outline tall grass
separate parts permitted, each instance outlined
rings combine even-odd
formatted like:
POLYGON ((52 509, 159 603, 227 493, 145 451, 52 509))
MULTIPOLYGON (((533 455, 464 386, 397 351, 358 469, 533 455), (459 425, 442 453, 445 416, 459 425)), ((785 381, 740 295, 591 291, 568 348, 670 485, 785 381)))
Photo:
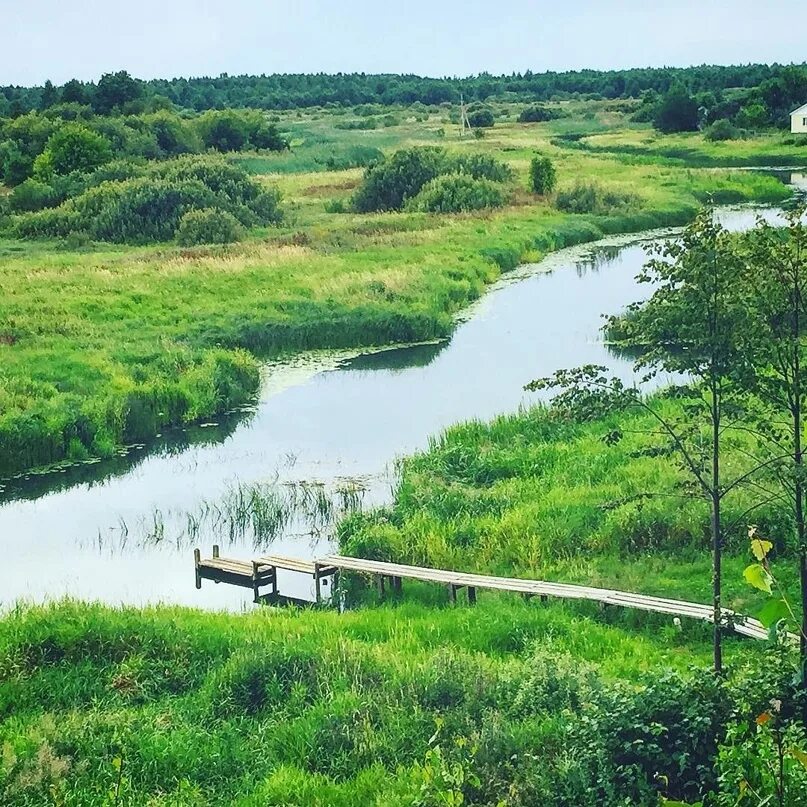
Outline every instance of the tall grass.
MULTIPOLYGON (((429 750, 439 745, 447 761, 478 773, 480 783, 461 786, 467 804, 494 804, 517 791, 532 795, 513 804, 551 803, 556 787, 588 786, 585 749, 567 737, 579 762, 564 774, 563 728, 588 719, 587 745, 631 730, 605 718, 610 690, 626 679, 635 688, 662 664, 680 670, 703 661, 709 651, 704 632, 695 627, 683 634, 639 627, 630 631, 556 607, 489 596, 475 609, 439 609, 414 603, 345 613, 269 611, 237 616, 164 608, 141 611, 64 602, 42 607, 20 607, 0 620, 0 740, 4 749, 0 778, 0 801, 10 807, 55 804, 187 805, 208 804, 270 804, 321 805, 412 804, 439 796, 440 763, 429 750)), ((704 697, 683 678, 665 684, 672 697, 690 699, 688 711, 704 697)), ((654 771, 638 770, 636 782, 651 782, 654 771)), ((670 721, 669 713, 649 713, 648 720, 670 721)), ((728 640, 729 654, 747 647, 728 640)), ((665 760, 654 758, 651 763, 664 770, 665 760)))

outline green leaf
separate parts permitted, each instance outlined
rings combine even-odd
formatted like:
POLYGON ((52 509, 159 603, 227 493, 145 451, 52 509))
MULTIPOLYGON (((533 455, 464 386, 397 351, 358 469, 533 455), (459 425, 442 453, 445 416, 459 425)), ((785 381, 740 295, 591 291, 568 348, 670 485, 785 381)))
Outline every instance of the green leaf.
POLYGON ((744 574, 745 580, 752 586, 766 593, 770 594, 772 590, 771 587, 771 579, 770 575, 762 565, 758 564, 752 564, 745 569, 744 574))
POLYGON ((767 540, 756 538, 751 539, 751 549, 754 556, 758 561, 763 561, 773 547, 773 543, 767 540))
POLYGON ((768 599, 759 612, 758 617, 760 621, 765 628, 769 628, 781 620, 789 618, 789 610, 786 603, 783 599, 768 599))
POLYGON ((802 764, 807 769, 807 752, 797 748, 792 748, 787 752, 802 764))

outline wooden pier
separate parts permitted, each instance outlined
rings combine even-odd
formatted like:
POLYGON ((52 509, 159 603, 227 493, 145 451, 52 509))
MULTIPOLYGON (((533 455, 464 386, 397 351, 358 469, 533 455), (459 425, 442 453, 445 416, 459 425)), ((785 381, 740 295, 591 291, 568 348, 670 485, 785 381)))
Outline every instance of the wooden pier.
MULTIPOLYGON (((196 587, 200 589, 202 578, 252 589, 257 602, 263 586, 272 586, 270 594, 278 596, 277 573, 279 569, 310 575, 314 579, 317 603, 322 602, 322 586, 334 581, 342 571, 374 577, 381 596, 388 588, 394 592, 401 592, 403 579, 434 583, 447 586, 452 602, 457 602, 457 592, 465 588, 470 605, 476 602, 478 589, 518 593, 526 597, 539 596, 544 602, 550 597, 563 599, 595 601, 604 606, 617 606, 713 622, 713 608, 709 605, 593 587, 519 578, 509 578, 460 572, 334 555, 311 561, 272 555, 249 561, 220 558, 218 547, 214 547, 213 558, 201 559, 199 549, 195 550, 196 587)), ((768 639, 768 630, 757 620, 723 608, 722 619, 727 628, 754 639, 768 639)))

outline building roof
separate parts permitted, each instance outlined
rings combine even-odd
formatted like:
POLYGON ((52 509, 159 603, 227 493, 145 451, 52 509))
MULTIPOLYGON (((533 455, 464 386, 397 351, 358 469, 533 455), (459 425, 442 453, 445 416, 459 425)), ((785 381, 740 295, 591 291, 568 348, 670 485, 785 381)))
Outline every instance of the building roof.
POLYGON ((791 116, 800 114, 807 113, 807 104, 805 104, 800 107, 796 109, 791 112, 791 116))

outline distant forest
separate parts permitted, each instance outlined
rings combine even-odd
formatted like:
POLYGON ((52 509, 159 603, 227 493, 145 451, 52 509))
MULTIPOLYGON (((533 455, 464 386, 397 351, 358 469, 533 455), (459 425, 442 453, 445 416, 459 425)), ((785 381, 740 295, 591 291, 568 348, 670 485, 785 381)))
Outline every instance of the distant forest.
MULTIPOLYGON (((139 89, 129 100, 131 113, 153 108, 153 100, 199 111, 228 108, 285 109, 331 105, 348 106, 363 104, 387 105, 421 103, 430 105, 458 101, 461 92, 470 102, 495 98, 523 101, 561 100, 571 98, 638 98, 649 91, 662 94, 678 84, 694 95, 709 93, 720 94, 727 90, 785 86, 792 83, 792 75, 804 75, 804 66, 750 64, 738 66, 699 66, 684 68, 642 68, 612 71, 591 70, 536 73, 528 72, 497 76, 485 73, 469 77, 426 78, 414 75, 380 74, 284 74, 253 76, 230 76, 165 79, 137 82, 139 89)), ((107 102, 103 81, 129 75, 117 73, 105 76, 98 83, 73 80, 58 88, 50 82, 38 87, 0 86, 0 116, 15 117, 33 110, 42 110, 61 103, 90 104, 102 115, 107 102)))

